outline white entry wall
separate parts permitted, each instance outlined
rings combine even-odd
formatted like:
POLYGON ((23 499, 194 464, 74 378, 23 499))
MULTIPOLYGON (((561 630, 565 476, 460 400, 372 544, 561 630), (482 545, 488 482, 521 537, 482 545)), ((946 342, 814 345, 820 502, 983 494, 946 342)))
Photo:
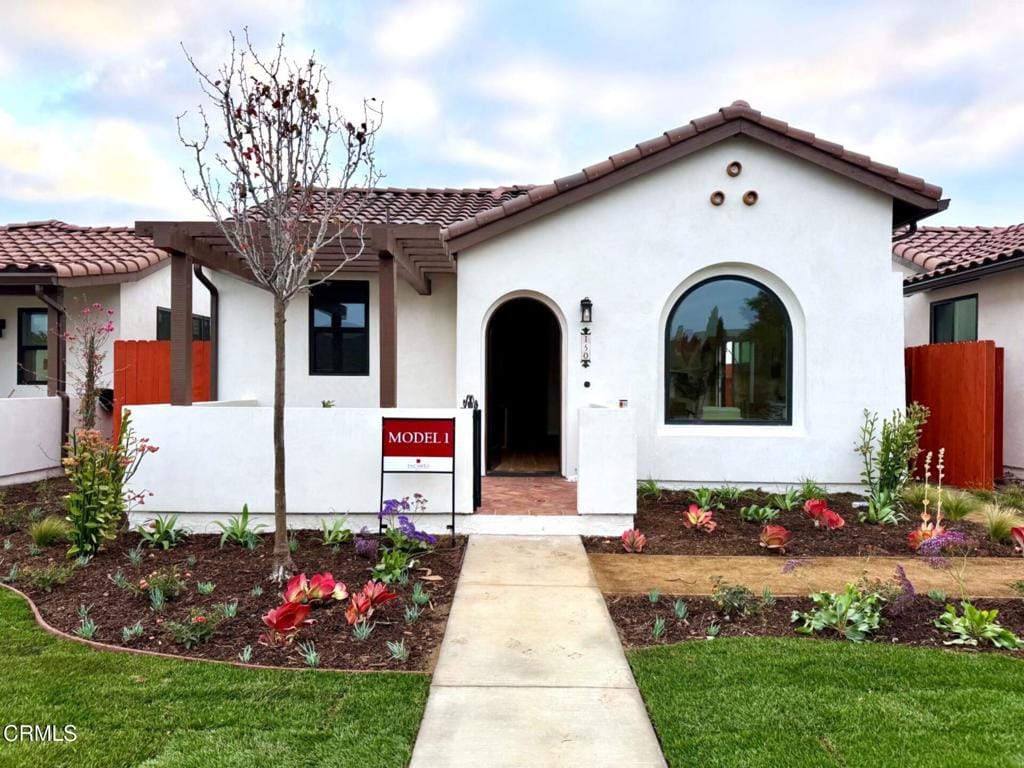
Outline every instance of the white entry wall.
POLYGON ((864 408, 886 413, 903 405, 902 277, 891 269, 891 198, 747 138, 736 137, 459 253, 456 390, 485 400, 485 327, 491 312, 510 297, 530 295, 553 307, 565 332, 562 467, 572 477, 578 472, 578 411, 590 404, 610 405, 626 398, 635 415, 638 477, 674 483, 786 484, 807 476, 834 485, 858 484, 860 465, 853 448, 864 408), (664 325, 672 304, 687 288, 715 274, 752 277, 772 289, 787 307, 793 326, 793 422, 791 426, 671 425, 664 424, 664 325), (581 367, 579 301, 586 296, 594 302, 591 367, 581 367), (716 209, 707 200, 714 190, 724 190, 727 202, 716 209), (740 198, 747 189, 759 192, 757 205, 745 206, 740 198), (744 165, 741 176, 727 176, 725 167, 736 159, 744 165))

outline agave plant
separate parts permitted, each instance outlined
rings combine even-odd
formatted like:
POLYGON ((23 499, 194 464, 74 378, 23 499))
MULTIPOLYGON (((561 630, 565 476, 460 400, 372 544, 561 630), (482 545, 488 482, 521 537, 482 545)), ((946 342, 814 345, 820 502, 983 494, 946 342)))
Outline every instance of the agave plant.
POLYGON ((783 553, 792 536, 791 532, 781 525, 768 524, 763 527, 760 534, 760 546, 770 551, 776 550, 783 553))
POLYGON ((623 532, 621 538, 623 547, 626 552, 631 553, 641 553, 646 545, 646 537, 639 529, 630 529, 623 532))
POLYGON ((700 530, 706 533, 711 533, 716 529, 717 525, 713 518, 713 514, 710 510, 702 508, 696 504, 690 504, 688 509, 683 513, 684 519, 684 526, 689 529, 695 529, 700 530))

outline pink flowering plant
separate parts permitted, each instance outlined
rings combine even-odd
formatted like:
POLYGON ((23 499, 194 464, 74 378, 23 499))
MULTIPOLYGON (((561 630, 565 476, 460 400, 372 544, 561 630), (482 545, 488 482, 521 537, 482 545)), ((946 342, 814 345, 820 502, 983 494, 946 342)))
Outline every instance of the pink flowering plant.
POLYGON ((100 390, 100 381, 106 356, 105 350, 114 331, 113 316, 115 311, 97 302, 83 308, 73 328, 65 334, 71 365, 68 373, 73 382, 75 394, 79 397, 78 415, 81 428, 88 429, 96 428, 96 405, 100 390))
POLYGON ((139 438, 132 427, 130 412, 125 411, 117 442, 108 442, 96 429, 81 429, 73 432, 67 446, 63 465, 73 489, 65 498, 66 518, 70 524, 68 557, 96 554, 103 542, 116 538, 118 528, 131 507, 144 502, 147 493, 132 491, 127 485, 138 469, 145 456, 158 450, 146 437, 139 438))

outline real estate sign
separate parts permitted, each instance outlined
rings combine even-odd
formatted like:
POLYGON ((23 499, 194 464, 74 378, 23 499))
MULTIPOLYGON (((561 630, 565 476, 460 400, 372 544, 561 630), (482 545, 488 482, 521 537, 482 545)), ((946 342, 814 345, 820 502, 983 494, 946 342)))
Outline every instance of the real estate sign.
POLYGON ((382 471, 388 472, 454 473, 455 443, 454 439, 455 419, 431 419, 383 418, 382 471))

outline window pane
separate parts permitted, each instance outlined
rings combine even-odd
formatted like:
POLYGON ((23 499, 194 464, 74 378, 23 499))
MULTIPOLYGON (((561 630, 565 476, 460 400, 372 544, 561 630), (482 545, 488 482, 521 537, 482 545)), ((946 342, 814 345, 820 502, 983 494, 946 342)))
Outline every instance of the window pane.
POLYGON ((977 297, 970 297, 955 301, 954 321, 955 329, 955 341, 977 341, 977 297))
POLYGON ((951 302, 933 305, 932 310, 933 311, 932 318, 933 327, 932 338, 932 343, 946 343, 954 341, 954 304, 951 302))
POLYGON ((369 369, 368 301, 369 285, 366 281, 334 281, 312 289, 310 298, 311 312, 310 372, 314 374, 337 375, 368 375, 369 369))
POLYGON ((22 353, 19 367, 18 378, 19 383, 27 384, 36 383, 45 383, 47 379, 47 349, 24 349, 22 353))
POLYGON ((789 423, 788 385, 790 344, 788 316, 782 304, 775 295, 759 284, 736 278, 722 278, 706 282, 691 290, 674 309, 669 319, 666 361, 667 387, 667 421, 751 421, 777 423, 789 423))
POLYGON ((157 308, 157 332, 156 336, 157 340, 171 340, 171 314, 170 310, 162 308, 157 308))
POLYGON ((21 344, 25 346, 47 346, 47 330, 48 320, 46 310, 29 310, 22 313, 21 332, 21 344))

